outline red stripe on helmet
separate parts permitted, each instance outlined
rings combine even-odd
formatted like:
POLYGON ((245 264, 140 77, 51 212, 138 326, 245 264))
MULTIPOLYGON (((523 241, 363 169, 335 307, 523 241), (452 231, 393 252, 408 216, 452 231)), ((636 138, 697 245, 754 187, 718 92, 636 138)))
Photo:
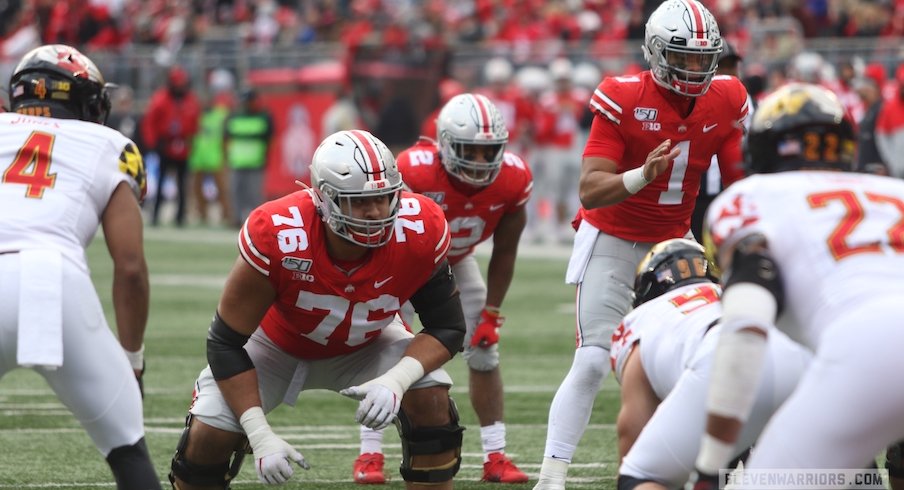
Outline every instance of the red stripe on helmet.
POLYGON ((478 112, 479 119, 478 124, 481 128, 481 132, 486 133, 490 133, 490 115, 486 103, 481 95, 472 95, 476 105, 478 112))
POLYGON ((694 24, 693 29, 692 29, 696 37, 701 39, 705 37, 705 33, 706 31, 704 19, 701 11, 696 1, 694 0, 685 0, 686 3, 691 13, 691 18, 694 24))
POLYGON ((369 178, 374 181, 384 179, 383 174, 385 167, 376 149, 375 145, 364 131, 357 130, 348 131, 357 142, 367 160, 364 164, 369 166, 371 170, 369 174, 369 178))

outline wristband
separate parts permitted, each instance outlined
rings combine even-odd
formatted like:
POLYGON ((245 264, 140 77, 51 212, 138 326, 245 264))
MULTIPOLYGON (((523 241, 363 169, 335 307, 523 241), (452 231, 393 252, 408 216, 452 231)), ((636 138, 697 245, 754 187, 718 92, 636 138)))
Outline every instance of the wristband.
POLYGON ((643 166, 638 167, 622 173, 623 184, 628 192, 633 195, 638 192, 651 182, 644 177, 643 170, 643 166))
POLYGON ((699 453, 696 462, 697 472, 712 475, 718 475, 720 469, 730 461, 734 451, 734 444, 726 443, 714 437, 708 433, 705 433, 702 439, 699 453))
POLYGON ((123 349, 130 364, 133 370, 142 370, 144 367, 144 349, 145 347, 143 343, 137 352, 133 352, 123 349))

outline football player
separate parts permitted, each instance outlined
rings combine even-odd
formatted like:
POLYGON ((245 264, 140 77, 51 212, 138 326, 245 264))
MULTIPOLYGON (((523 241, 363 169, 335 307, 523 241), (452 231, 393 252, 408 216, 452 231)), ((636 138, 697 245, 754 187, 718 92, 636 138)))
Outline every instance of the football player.
POLYGON ((717 155, 725 184, 740 179, 742 122, 748 111, 747 93, 738 79, 714 74, 723 42, 714 17, 698 0, 666 0, 649 16, 642 49, 651 69, 637 74, 605 78, 592 95, 589 106, 595 115, 583 156, 579 190, 582 206, 575 221, 577 232, 566 276, 567 283, 576 284, 577 342, 572 367, 557 391, 550 408, 544 458, 536 490, 561 490, 564 486, 567 470, 588 422, 595 398, 610 369, 608 361, 611 335, 631 307, 632 285, 636 266, 655 243, 672 238, 689 237, 690 219, 703 174, 707 169, 713 155, 717 155))
MULTIPOLYGON (((766 353, 767 340, 778 327, 815 352, 813 360, 795 390, 761 436, 746 469, 863 468, 882 448, 904 437, 904 386, 891 374, 904 370, 904 359, 900 352, 900 305, 904 282, 904 183, 900 179, 852 173, 855 151, 855 131, 836 95, 824 88, 807 84, 789 84, 764 99, 753 118, 747 160, 752 175, 726 190, 712 205, 707 216, 707 247, 725 272, 722 330, 714 358, 707 401, 707 428, 696 463, 700 478, 697 488, 706 488, 731 457, 740 432, 748 420, 766 353)), ((900 458, 888 459, 892 476, 902 471, 900 458)))
MULTIPOLYGON (((513 277, 519 241, 527 220, 525 206, 530 196, 533 180, 527 164, 518 156, 505 150, 509 135, 502 115, 488 98, 482 95, 467 93, 450 98, 437 117, 437 142, 423 136, 417 144, 398 155, 398 163, 407 187, 434 200, 443 210, 450 226, 452 238, 448 256, 459 288, 467 326, 463 356, 468 365, 470 400, 479 420, 481 441, 484 452, 484 482, 525 483, 529 479, 504 453, 506 443, 503 416, 503 391, 498 352, 499 330, 505 320, 499 311, 513 277), (476 246, 491 237, 493 245, 485 283, 473 253, 476 246)), ((361 455, 355 463, 354 476, 358 483, 383 483, 381 435, 368 433, 365 429, 362 433, 361 455)))
MULTIPOLYGON (((720 291, 701 245, 688 239, 671 239, 655 245, 639 265, 635 281, 635 308, 613 334, 610 358, 613 372, 621 387, 621 406, 617 421, 621 463, 618 484, 620 490, 639 488, 682 488, 690 475, 704 428, 705 399, 710 366, 720 327, 717 323, 721 315, 720 291)), ((770 337, 764 379, 758 389, 754 411, 733 456, 737 457, 752 444, 768 419, 792 391, 810 359, 810 353, 781 333, 770 337)))
POLYGON ((145 168, 136 144, 117 131, 103 125, 110 110, 108 87, 96 65, 79 51, 66 45, 44 45, 27 53, 13 71, 9 91, 12 112, 0 115, 0 246, 0 377, 19 366, 35 369, 80 422, 110 466, 119 489, 160 489, 160 484, 145 444, 140 381, 144 369, 143 340, 148 315, 149 293, 148 273, 143 248, 143 229, 139 203, 145 192, 145 168), (113 265, 113 301, 119 341, 108 328, 84 253, 101 223, 113 265))
POLYGON ((460 350, 466 329, 458 292, 446 258, 452 236, 441 209, 428 198, 402 190, 402 181, 396 161, 385 144, 364 130, 339 131, 325 138, 314 154, 311 166, 312 187, 259 206, 247 219, 238 236, 239 251, 208 332, 207 349, 208 366, 200 373, 186 426, 171 465, 170 481, 180 490, 228 488, 230 479, 236 475, 247 447, 254 453, 256 471, 262 483, 283 484, 293 475, 293 464, 307 469, 305 457, 273 432, 264 415, 282 403, 294 405, 301 390, 328 389, 359 400, 356 422, 378 430, 396 421, 402 442, 401 474, 408 488, 452 488, 452 479, 459 468, 463 428, 448 392, 452 380, 441 367, 460 350), (415 335, 408 332, 398 316, 400 306, 410 299, 425 328, 415 335))

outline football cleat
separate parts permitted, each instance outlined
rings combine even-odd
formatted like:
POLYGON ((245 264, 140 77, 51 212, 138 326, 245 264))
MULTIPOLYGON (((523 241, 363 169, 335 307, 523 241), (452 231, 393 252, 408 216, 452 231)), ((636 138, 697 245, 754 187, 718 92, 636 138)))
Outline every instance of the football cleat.
POLYGON ((355 461, 353 467, 353 476, 355 483, 362 484, 382 484, 386 483, 386 478, 383 473, 384 461, 384 455, 380 453, 365 453, 360 455, 355 461))
POLYGON ((505 483, 524 483, 528 482, 528 476, 517 467, 504 453, 498 452, 488 454, 488 461, 484 463, 484 469, 482 481, 488 482, 505 483))

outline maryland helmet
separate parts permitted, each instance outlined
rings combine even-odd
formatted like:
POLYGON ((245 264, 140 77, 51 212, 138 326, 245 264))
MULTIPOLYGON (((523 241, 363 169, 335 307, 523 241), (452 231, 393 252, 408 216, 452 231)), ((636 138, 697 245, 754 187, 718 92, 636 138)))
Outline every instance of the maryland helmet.
POLYGON ((450 175, 467 184, 478 186, 485 186, 493 182, 500 171, 509 134, 502 115, 492 102, 483 95, 467 93, 453 97, 441 110, 437 119, 437 139, 443 165, 450 175))
POLYGON ((701 96, 708 90, 716 71, 723 43, 719 28, 712 14, 698 0, 666 0, 652 13, 645 26, 645 38, 642 47, 645 59, 649 62, 653 77, 657 84, 684 96, 701 96))
POLYGON ((653 246, 639 264, 636 273, 634 289, 635 294, 634 307, 638 306, 678 287, 690 284, 704 282, 718 282, 706 257, 704 248, 696 242, 688 239, 671 239, 659 243, 653 246))
POLYGON ((10 80, 9 93, 12 111, 24 114, 83 120, 101 124, 105 122, 111 106, 108 86, 98 68, 91 60, 74 48, 66 45, 56 44, 40 46, 27 53, 15 68, 10 80))
POLYGON ((399 210, 402 178, 394 157, 385 144, 370 133, 361 129, 336 132, 324 139, 314 153, 310 169, 311 179, 319 214, 334 232, 354 244, 366 247, 378 247, 388 243, 392 237, 399 210), (352 216, 352 205, 355 198, 388 196, 390 212, 388 216, 373 219, 352 216))
POLYGON ((818 85, 794 83, 783 86, 765 98, 757 108, 746 143, 745 165, 747 173, 770 173, 801 169, 853 171, 856 140, 854 128, 844 107, 836 95, 831 91, 818 85))

